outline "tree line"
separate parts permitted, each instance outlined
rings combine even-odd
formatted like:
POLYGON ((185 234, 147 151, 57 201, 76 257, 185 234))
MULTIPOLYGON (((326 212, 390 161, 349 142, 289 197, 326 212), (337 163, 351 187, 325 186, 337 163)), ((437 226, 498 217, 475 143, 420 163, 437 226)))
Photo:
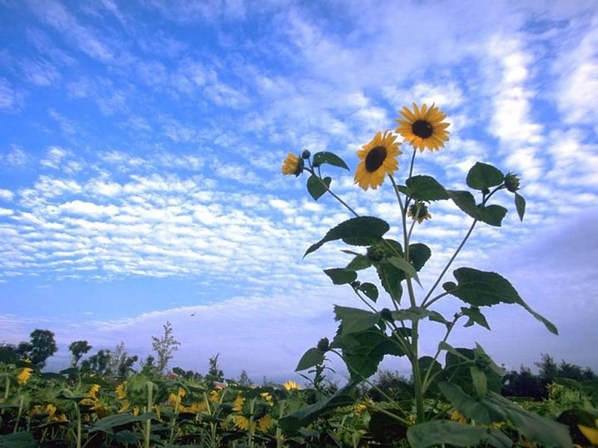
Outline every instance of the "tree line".
MULTIPOLYGON (((163 326, 163 334, 159 336, 152 336, 152 354, 141 360, 137 355, 129 355, 125 348, 125 344, 121 341, 113 350, 101 349, 83 360, 83 356, 89 353, 93 347, 85 340, 73 341, 68 347, 71 354, 70 368, 79 368, 82 372, 95 373, 107 378, 123 380, 135 371, 134 366, 139 361, 141 372, 152 374, 165 374, 174 352, 178 350, 181 344, 174 336, 171 322, 166 322, 163 326)), ((501 387, 502 396, 515 397, 526 397, 536 400, 541 400, 547 397, 548 385, 558 378, 565 378, 577 381, 598 380, 598 376, 590 367, 582 367, 562 360, 559 364, 549 354, 542 354, 540 361, 534 363, 538 370, 536 374, 528 366, 521 366, 519 370, 504 370, 501 387)), ((22 341, 17 344, 0 343, 0 362, 10 364, 25 361, 42 371, 48 359, 58 351, 54 334, 51 330, 35 329, 30 335, 29 341, 22 341)), ((392 395, 409 392, 411 386, 411 381, 397 372, 380 371, 374 382, 380 392, 392 395)), ((212 381, 224 381, 224 374, 218 365, 219 353, 209 358, 209 367, 205 379, 212 381)), ((171 372, 181 377, 201 379, 202 375, 191 370, 185 370, 179 367, 174 367, 171 372)), ((251 380, 243 369, 238 381, 244 385, 251 385, 251 380)))

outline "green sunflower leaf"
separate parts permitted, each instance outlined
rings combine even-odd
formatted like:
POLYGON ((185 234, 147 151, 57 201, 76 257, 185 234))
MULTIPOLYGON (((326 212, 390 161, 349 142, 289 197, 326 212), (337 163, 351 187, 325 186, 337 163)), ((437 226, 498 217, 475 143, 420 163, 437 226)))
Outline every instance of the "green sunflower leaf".
POLYGON ((342 336, 349 334, 366 330, 371 328, 378 324, 381 318, 380 312, 374 313, 370 311, 349 307, 338 306, 334 306, 335 320, 341 321, 342 325, 341 332, 342 336))
POLYGON ((485 317, 481 312, 479 308, 474 306, 468 308, 462 307, 461 311, 463 315, 469 318, 468 322, 463 326, 470 327, 477 324, 489 330, 491 329, 485 317))
POLYGON ((365 282, 360 285, 357 289, 365 294, 368 298, 374 302, 378 299, 379 295, 378 288, 374 284, 367 282, 365 282))
POLYGON ((356 402, 351 393, 358 381, 352 381, 328 398, 305 407, 283 417, 279 421, 280 427, 289 432, 296 432, 312 423, 316 418, 326 416, 339 407, 348 406, 356 402))
POLYGON ((479 211, 479 218, 481 221, 493 226, 500 227, 504 218, 507 213, 507 209, 503 207, 498 205, 494 205, 484 206, 481 205, 478 207, 479 211))
POLYGON ((321 196, 325 194, 330 186, 331 182, 331 177, 326 177, 322 179, 312 174, 308 179, 307 184, 307 188, 309 193, 313 198, 316 202, 321 196))
POLYGON ((407 431, 407 438, 411 446, 417 448, 427 448, 449 444, 458 447, 465 447, 477 445, 488 437, 484 428, 463 424, 447 420, 436 420, 423 423, 410 427, 407 431))
POLYGON ((408 278, 413 278, 421 287, 421 284, 418 277, 417 272, 414 266, 403 258, 399 257, 391 257, 387 258, 388 262, 400 270, 404 272, 405 276, 408 278))
POLYGON ((409 195, 414 199, 422 201, 428 201, 445 200, 449 199, 449 195, 444 187, 433 177, 424 175, 417 175, 419 176, 414 176, 407 179, 406 184, 409 189, 409 195))
POLYGON ((381 262, 376 265, 376 269, 380 280, 383 287, 394 301, 400 303, 403 291, 401 284, 401 282, 405 277, 403 272, 391 264, 386 262, 381 262))
POLYGON ((476 204, 475 199, 471 193, 467 191, 447 190, 450 197, 453 201, 460 209, 473 218, 480 219, 479 212, 478 208, 476 204))
POLYGON ((372 264, 371 260, 370 259, 367 255, 357 254, 353 260, 346 266, 346 269, 355 270, 355 271, 369 268, 372 264))
POLYGON ((296 367, 295 371, 302 371, 320 364, 324 361, 325 357, 324 353, 316 347, 312 347, 306 351, 298 363, 297 367, 296 367))
POLYGON ((469 304, 477 307, 484 306, 492 306, 500 303, 517 304, 524 308, 538 320, 543 323, 548 330, 554 334, 559 334, 555 325, 529 307, 508 280, 496 273, 476 270, 476 269, 463 267, 456 270, 453 273, 458 282, 455 288, 452 284, 450 288, 446 289, 448 293, 460 299, 469 304))
POLYGON ((421 243, 417 243, 409 245, 409 258, 416 271, 420 271, 431 256, 431 252, 430 248, 426 245, 421 243))
POLYGON ((470 188, 482 191, 501 184, 504 180, 504 174, 499 170, 493 166, 488 164, 477 162, 470 170, 465 181, 470 188))
POLYGON ((353 270, 337 268, 323 270, 330 278, 335 285, 339 285, 348 284, 356 280, 358 274, 353 270))
POLYGON ((343 222, 333 228, 327 232, 323 239, 309 247, 304 256, 308 255, 318 249, 327 242, 341 239, 348 244, 365 246, 370 245, 380 240, 382 236, 391 228, 387 222, 378 218, 365 216, 353 218, 343 222))
POLYGON ((313 166, 315 167, 319 166, 323 164, 327 164, 335 166, 349 170, 349 168, 342 158, 333 153, 329 152, 319 152, 313 155, 313 166))
POLYGON ((522 221, 524 217, 526 206, 526 202, 524 198, 520 195, 517 193, 515 193, 515 203, 518 215, 520 219, 520 221, 522 221))
POLYGON ((376 373, 380 363, 386 355, 400 356, 404 356, 405 352, 398 346, 397 342, 393 340, 377 327, 372 327, 366 330, 358 332, 354 332, 345 335, 341 334, 337 334, 332 343, 333 348, 340 348, 343 353, 343 358, 351 374, 351 379, 360 379, 367 378, 376 373))

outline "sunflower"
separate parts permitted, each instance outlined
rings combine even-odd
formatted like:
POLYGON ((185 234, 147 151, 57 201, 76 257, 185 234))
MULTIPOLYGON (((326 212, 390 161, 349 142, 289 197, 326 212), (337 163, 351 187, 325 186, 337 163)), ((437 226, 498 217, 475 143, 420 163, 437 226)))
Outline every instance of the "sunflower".
POLYGON ((287 175, 293 175, 298 176, 302 173, 304 166, 303 160, 296 155, 292 153, 288 153, 288 154, 283 163, 282 168, 282 174, 287 175))
POLYGON ((384 134, 378 132, 372 140, 356 153, 361 160, 357 167, 355 175, 355 183, 365 190, 369 188, 375 189, 382 184, 385 174, 392 174, 398 167, 398 162, 396 159, 402 152, 399 148, 399 143, 395 141, 397 136, 387 130, 384 134))
POLYGON ((450 124, 443 121, 447 116, 434 105, 428 108, 425 103, 420 108, 413 102, 413 110, 409 110, 406 106, 402 109, 401 114, 405 119, 400 119, 394 120, 400 125, 396 128, 396 132, 400 134, 416 148, 422 152, 427 148, 433 151, 438 150, 443 147, 445 142, 448 141, 448 131, 445 130, 450 124))

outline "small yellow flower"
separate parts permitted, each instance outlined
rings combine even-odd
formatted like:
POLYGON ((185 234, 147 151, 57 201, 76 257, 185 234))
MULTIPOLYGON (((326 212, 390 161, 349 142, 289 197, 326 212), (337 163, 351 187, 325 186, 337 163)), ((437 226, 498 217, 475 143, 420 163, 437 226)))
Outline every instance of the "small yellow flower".
POLYGON ((21 385, 23 385, 27 383, 32 375, 33 369, 25 366, 17 376, 17 382, 21 385))
POLYGON ((266 414, 258 420, 257 425, 258 430, 262 432, 267 432, 273 425, 273 420, 271 416, 266 414))
POLYGON ((454 421, 461 423, 467 423, 467 418, 460 413, 456 410, 455 410, 451 412, 450 417, 451 420, 454 421))
POLYGON ((433 104, 430 108, 425 103, 420 108, 417 104, 413 103, 413 111, 405 107, 400 111, 404 119, 397 119, 396 122, 400 125, 396 128, 396 132, 400 134, 417 149, 421 152, 427 148, 433 151, 438 150, 443 147, 445 142, 448 141, 448 131, 445 130, 450 124, 443 121, 447 116, 433 104))
POLYGON ((97 394, 101 388, 101 386, 97 384, 93 384, 87 393, 87 396, 91 398, 97 398, 97 394))
POLYGON ((354 412, 358 414, 360 414, 366 411, 367 410, 367 406, 364 404, 362 403, 358 403, 354 405, 354 412))
POLYGON ((118 385, 115 390, 118 400, 124 400, 126 397, 126 383, 122 383, 118 385))
POLYGON ((220 397, 219 390, 211 390, 209 396, 209 401, 213 403, 219 403, 220 397))
POLYGON ((271 394, 267 392, 264 392, 259 395, 270 405, 273 405, 273 398, 271 394))
POLYGON ((396 158, 403 152, 399 149, 399 143, 395 141, 397 136, 387 131, 383 134, 379 131, 372 140, 367 144, 362 146, 362 149, 357 152, 357 155, 361 160, 357 167, 354 178, 356 184, 358 184, 363 190, 367 190, 368 188, 377 189, 382 183, 386 174, 392 174, 398 167, 398 162, 396 158))
POLYGON ((57 409, 55 405, 51 403, 49 403, 48 405, 47 403, 45 410, 47 414, 48 412, 49 417, 54 417, 54 416, 56 413, 57 409))
POLYGON ((303 160, 296 155, 292 153, 288 153, 288 154, 283 163, 282 168, 282 174, 287 175, 293 175, 298 176, 302 173, 303 169, 303 160))
POLYGON ((234 418, 236 427, 239 429, 244 430, 248 430, 250 427, 250 423, 249 419, 242 415, 236 415, 234 418))
POLYGON ((283 388, 288 391, 299 390, 301 389, 301 386, 297 383, 295 381, 289 380, 283 384, 283 388))
POLYGON ((234 412, 240 412, 242 409, 245 402, 245 398, 241 397, 243 396, 239 396, 234 400, 233 405, 232 409, 233 411, 234 412))

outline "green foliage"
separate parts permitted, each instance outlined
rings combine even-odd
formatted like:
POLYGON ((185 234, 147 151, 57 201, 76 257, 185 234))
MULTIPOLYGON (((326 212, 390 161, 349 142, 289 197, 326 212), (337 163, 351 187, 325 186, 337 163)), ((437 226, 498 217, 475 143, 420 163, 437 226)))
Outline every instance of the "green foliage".
POLYGON ((348 244, 360 246, 367 246, 379 241, 384 234, 389 230, 389 225, 384 221, 378 218, 372 217, 357 217, 346 221, 333 228, 318 242, 308 248, 304 256, 317 250, 324 244, 331 241, 342 240, 348 244))
POLYGON ((78 363, 82 356, 90 351, 93 347, 85 340, 81 340, 79 341, 75 341, 70 344, 68 348, 71 353, 71 367, 77 367, 78 363))
POLYGON ((156 353, 157 359, 156 367, 159 373, 163 373, 173 356, 172 352, 179 350, 180 342, 174 338, 172 324, 167 321, 163 326, 163 335, 160 337, 152 336, 152 350, 156 353))
MULTIPOLYGON (((384 220, 371 216, 361 216, 331 189, 332 177, 324 177, 320 169, 323 163, 346 167, 328 153, 320 153, 311 160, 305 152, 308 192, 316 200, 327 192, 355 216, 333 227, 317 242, 308 248, 304 255, 310 254, 329 242, 339 240, 350 246, 364 247, 365 253, 351 249, 343 249, 352 258, 344 267, 328 268, 324 272, 336 286, 350 286, 367 309, 336 305, 333 312, 339 324, 337 332, 329 346, 309 349, 300 360, 298 370, 320 366, 328 353, 340 356, 350 375, 350 383, 370 382, 385 357, 404 357, 410 364, 412 377, 408 386, 401 389, 407 395, 395 396, 374 383, 373 388, 379 400, 371 412, 370 429, 376 440, 382 441, 381 426, 387 426, 416 447, 444 445, 459 446, 485 445, 498 447, 511 446, 514 438, 520 437, 549 446, 566 446, 572 442, 561 424, 520 408, 500 395, 503 371, 478 344, 475 348, 454 348, 447 342, 460 319, 466 318, 463 328, 479 325, 490 331, 490 325, 483 312, 483 308, 504 304, 520 305, 555 335, 558 331, 553 323, 529 307, 509 281, 497 273, 462 266, 453 270, 455 282, 442 280, 479 222, 501 228, 508 212, 507 208, 493 201, 495 195, 503 192, 513 194, 518 217, 523 220, 526 203, 519 192, 521 181, 516 174, 503 172, 491 164, 476 162, 468 172, 464 182, 470 190, 447 189, 431 175, 413 173, 417 149, 439 149, 436 140, 428 146, 423 131, 427 118, 421 115, 417 125, 396 128, 410 142, 409 131, 421 139, 415 146, 404 184, 397 183, 390 164, 381 163, 391 152, 378 151, 379 146, 366 146, 354 179, 361 188, 377 188, 386 175, 392 184, 400 216, 397 225, 401 241, 385 238, 392 226, 384 220), (428 291, 421 292, 420 273, 426 266, 432 254, 428 245, 414 240, 417 227, 433 217, 430 212, 435 202, 449 199, 471 220, 470 228, 428 291), (444 333, 433 356, 419 354, 424 319, 439 327, 444 333), (466 304, 452 316, 443 315, 435 303, 453 297, 466 304), (451 407, 462 413, 472 424, 444 420, 451 407), (489 426, 494 424, 507 425, 505 431, 489 426), (378 282, 371 282, 371 270, 376 274, 378 282), (444 292, 434 291, 442 284, 444 292)), ((306 416, 318 415, 336 402, 328 397, 290 419, 296 429, 311 422, 306 416)), ((426 132, 444 134, 443 128, 427 122, 426 132)), ((373 142, 380 145, 379 133, 373 142)))

